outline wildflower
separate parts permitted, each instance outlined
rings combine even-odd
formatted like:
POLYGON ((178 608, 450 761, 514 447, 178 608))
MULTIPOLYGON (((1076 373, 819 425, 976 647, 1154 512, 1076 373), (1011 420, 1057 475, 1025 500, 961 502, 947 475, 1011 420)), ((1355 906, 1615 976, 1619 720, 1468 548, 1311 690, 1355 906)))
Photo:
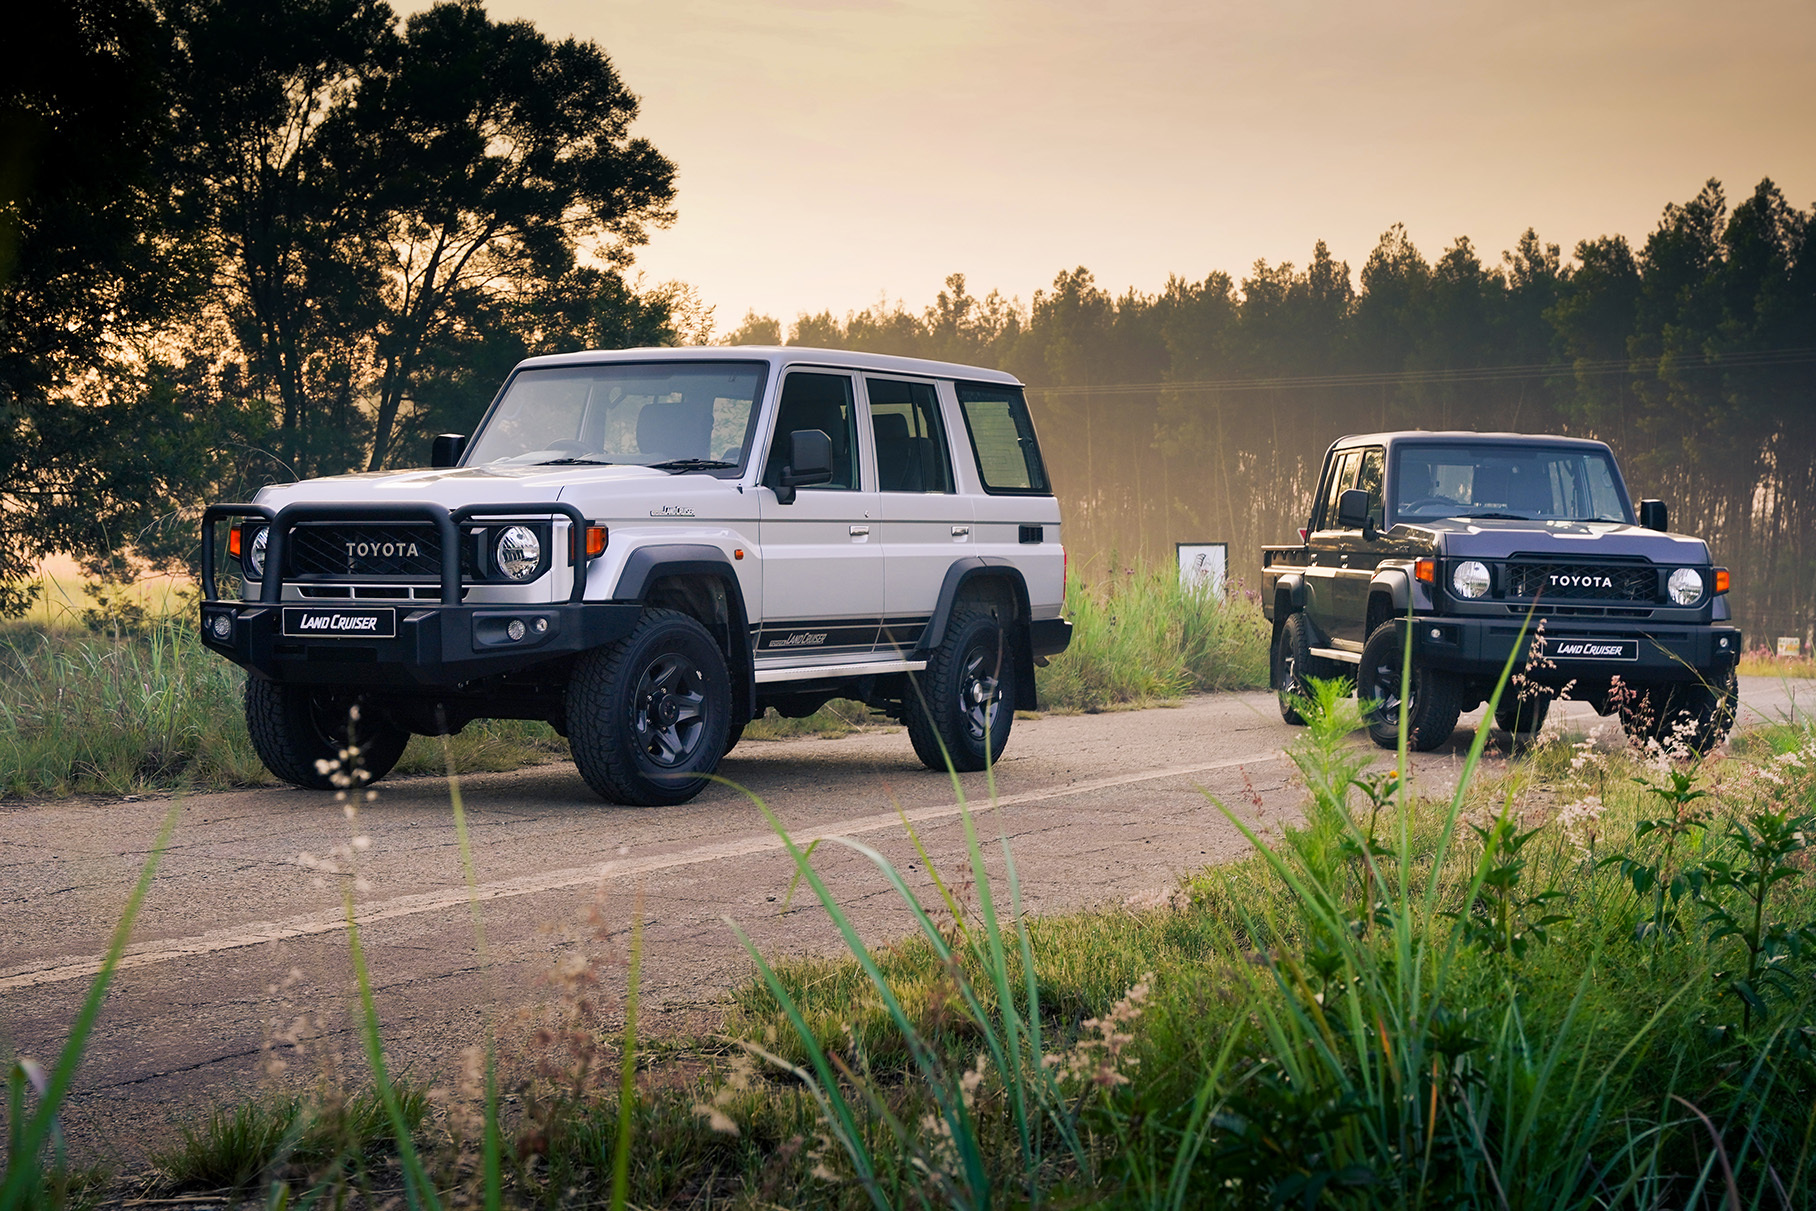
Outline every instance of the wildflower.
POLYGON ((1557 820, 1572 843, 1584 857, 1593 857, 1593 848, 1605 807, 1600 795, 1587 795, 1566 805, 1558 813, 1557 820))

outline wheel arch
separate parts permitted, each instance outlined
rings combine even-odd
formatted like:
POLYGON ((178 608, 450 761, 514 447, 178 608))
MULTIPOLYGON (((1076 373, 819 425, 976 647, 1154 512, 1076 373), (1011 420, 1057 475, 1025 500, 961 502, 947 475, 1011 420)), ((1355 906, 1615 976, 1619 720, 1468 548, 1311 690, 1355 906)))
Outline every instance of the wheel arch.
POLYGON ((707 544, 662 544, 638 548, 627 557, 612 599, 664 606, 692 616, 709 630, 721 648, 732 680, 733 724, 746 722, 755 716, 755 675, 748 612, 736 570, 721 549, 707 544))
POLYGON ((1026 581, 1020 569, 1008 561, 986 556, 970 556, 953 561, 946 572, 935 608, 917 644, 914 655, 921 660, 943 642, 953 610, 962 603, 976 600, 1007 606, 1011 631, 1016 635, 1016 702, 1027 704, 1020 709, 1034 709, 1038 702, 1029 630, 1031 607, 1026 581))
POLYGON ((1407 613, 1411 599, 1411 578, 1404 568, 1383 568, 1375 574, 1369 585, 1365 617, 1364 637, 1372 635, 1377 627, 1390 619, 1402 616, 1407 613))

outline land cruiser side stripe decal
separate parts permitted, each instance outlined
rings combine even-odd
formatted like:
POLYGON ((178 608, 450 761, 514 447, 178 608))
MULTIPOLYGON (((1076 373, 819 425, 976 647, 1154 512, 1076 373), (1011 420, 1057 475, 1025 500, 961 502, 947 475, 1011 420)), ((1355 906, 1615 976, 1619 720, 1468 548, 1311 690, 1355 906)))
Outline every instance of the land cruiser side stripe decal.
POLYGON ((833 651, 870 650, 876 646, 878 623, 874 620, 810 620, 763 623, 757 634, 756 651, 759 655, 833 651))

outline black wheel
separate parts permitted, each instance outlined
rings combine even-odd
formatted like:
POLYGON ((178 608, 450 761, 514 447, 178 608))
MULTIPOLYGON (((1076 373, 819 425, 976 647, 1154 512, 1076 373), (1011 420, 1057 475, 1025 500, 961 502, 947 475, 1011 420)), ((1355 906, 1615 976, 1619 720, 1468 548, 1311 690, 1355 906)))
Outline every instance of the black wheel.
MULTIPOLYGON (((1401 699, 1403 650, 1398 625, 1392 621, 1377 627, 1364 644, 1359 670, 1358 695, 1364 705, 1364 717, 1370 737, 1382 748, 1397 749, 1401 699)), ((1411 670, 1407 708, 1408 744, 1411 751, 1431 751, 1446 742, 1454 731, 1460 711, 1459 688, 1455 678, 1444 672, 1420 667, 1415 660, 1411 670)))
POLYGON ((252 744, 269 771, 281 780, 306 789, 325 790, 336 787, 335 776, 344 774, 358 784, 379 780, 396 765, 411 735, 373 710, 359 708, 357 695, 312 687, 283 684, 251 676, 246 687, 245 716, 252 744))
POLYGON ((707 630, 693 618, 674 610, 647 609, 635 629, 625 639, 584 654, 574 666, 566 695, 570 745, 577 768, 590 787, 608 801, 635 806, 675 805, 695 797, 707 784, 728 744, 730 712, 729 678, 722 653, 707 630))
POLYGON ((731 752, 740 741, 747 723, 739 723, 729 726, 724 749, 725 754, 731 752))
POLYGON ((1716 675, 1714 684, 1701 681, 1632 685, 1618 709, 1623 729, 1631 740, 1642 745, 1654 739, 1670 753, 1699 756, 1716 747, 1728 735, 1734 723, 1738 706, 1738 683, 1734 669, 1716 675))
POLYGON ((963 605, 952 612, 942 645, 931 654, 925 670, 914 678, 904 699, 903 718, 915 753, 930 770, 945 771, 949 763, 958 771, 979 771, 1000 758, 1013 723, 1015 664, 1012 635, 992 610, 963 605))
POLYGON ((1529 738, 1542 730, 1552 701, 1548 696, 1538 695, 1523 700, 1504 691, 1504 696, 1495 713, 1495 723, 1504 731, 1518 738, 1529 738))
POLYGON ((1328 679, 1339 674, 1330 662, 1312 655, 1310 626, 1303 613, 1294 613, 1286 619, 1271 654, 1271 680, 1277 691, 1282 718, 1290 725, 1303 725, 1306 721, 1295 706, 1294 699, 1309 695, 1306 678, 1328 679))

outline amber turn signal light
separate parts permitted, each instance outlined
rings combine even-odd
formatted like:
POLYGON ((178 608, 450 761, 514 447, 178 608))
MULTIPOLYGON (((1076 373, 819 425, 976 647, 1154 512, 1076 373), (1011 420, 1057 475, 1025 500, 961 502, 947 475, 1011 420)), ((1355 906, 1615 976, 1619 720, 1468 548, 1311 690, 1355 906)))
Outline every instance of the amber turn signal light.
POLYGON ((1714 573, 1714 592, 1718 594, 1729 592, 1731 583, 1730 571, 1726 568, 1715 568, 1714 573))
POLYGON ((238 525, 230 526, 228 544, 230 555, 236 559, 241 556, 242 548, 242 528, 238 525))
POLYGON ((1426 558, 1415 560, 1415 579, 1428 584, 1435 583, 1435 559, 1426 558))
POLYGON ((589 526, 586 531, 586 553, 589 558, 596 557, 602 554, 606 548, 608 540, 608 528, 601 526, 589 526))

